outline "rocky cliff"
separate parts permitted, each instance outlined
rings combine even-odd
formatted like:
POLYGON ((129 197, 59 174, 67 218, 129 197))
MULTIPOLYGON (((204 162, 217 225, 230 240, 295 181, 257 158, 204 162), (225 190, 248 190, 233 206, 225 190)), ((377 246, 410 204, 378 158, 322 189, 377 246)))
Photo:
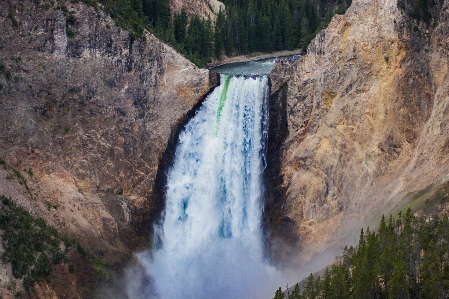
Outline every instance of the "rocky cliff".
POLYGON ((215 20, 216 16, 220 11, 225 11, 225 7, 223 3, 217 0, 197 0, 193 1, 175 0, 170 0, 169 2, 173 12, 178 14, 181 10, 185 10, 187 14, 191 17, 197 15, 205 19, 210 18, 211 20, 215 20))
MULTIPOLYGON (((148 32, 142 40, 132 41, 128 33, 116 27, 110 17, 77 1, 9 1, 0 4, 0 117, 0 159, 6 163, 0 166, 0 193, 13 199, 35 216, 44 218, 62 233, 76 237, 89 250, 111 265, 121 264, 136 249, 148 244, 151 222, 158 218, 164 203, 161 194, 166 164, 163 156, 178 127, 184 122, 188 114, 218 81, 216 76, 209 77, 209 72, 198 68, 148 32)), ((11 282, 10 272, 0 277, 2 286, 11 282)), ((40 287, 50 289, 42 298, 54 297, 50 286, 40 287)))
POLYGON ((394 213, 407 207, 419 208, 427 202, 443 211, 448 197, 447 185, 449 169, 449 118, 449 84, 448 71, 449 1, 445 1, 432 8, 433 19, 427 23, 411 17, 407 10, 408 2, 391 0, 354 0, 345 15, 334 17, 328 28, 322 31, 310 44, 307 54, 294 64, 276 66, 271 75, 273 93, 284 84, 287 114, 286 118, 288 132, 282 147, 274 149, 279 157, 279 177, 274 174, 270 183, 273 191, 268 198, 266 210, 267 223, 271 226, 272 248, 277 259, 297 257, 300 248, 300 264, 315 262, 315 269, 328 263, 344 244, 353 244, 360 228, 375 224, 380 215, 394 213), (330 253, 316 261, 320 253, 330 253))

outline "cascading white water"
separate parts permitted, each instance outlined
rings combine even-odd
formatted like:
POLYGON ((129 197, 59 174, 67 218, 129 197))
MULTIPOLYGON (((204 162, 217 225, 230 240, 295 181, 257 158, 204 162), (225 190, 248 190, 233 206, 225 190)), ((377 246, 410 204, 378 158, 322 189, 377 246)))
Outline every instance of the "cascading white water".
POLYGON ((168 173, 166 203, 162 224, 155 228, 160 243, 157 249, 152 252, 151 257, 144 255, 140 257, 153 284, 157 298, 167 299, 206 298, 260 298, 272 293, 273 289, 266 289, 276 275, 276 270, 265 262, 261 227, 264 189, 263 181, 268 123, 267 101, 269 88, 267 76, 238 77, 221 74, 221 85, 211 93, 180 135, 173 166, 168 173))

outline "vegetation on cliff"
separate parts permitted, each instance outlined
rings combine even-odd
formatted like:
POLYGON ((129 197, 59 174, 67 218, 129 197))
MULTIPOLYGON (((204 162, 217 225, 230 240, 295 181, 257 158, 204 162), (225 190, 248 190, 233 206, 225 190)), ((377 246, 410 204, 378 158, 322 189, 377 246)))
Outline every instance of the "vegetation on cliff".
POLYGON ((16 279, 22 279, 24 288, 27 292, 37 279, 49 276, 53 265, 64 263, 68 264, 68 272, 73 273, 78 265, 74 266, 71 262, 70 256, 78 255, 85 264, 89 266, 101 281, 106 281, 110 279, 110 274, 101 261, 93 255, 85 250, 75 239, 62 236, 42 218, 35 219, 26 210, 21 207, 16 205, 11 199, 1 195, 0 198, 0 226, 2 243, 4 248, 1 257, 2 261, 11 264, 13 277, 16 279))
POLYGON ((0 228, 2 231, 2 241, 4 245, 4 251, 1 256, 2 260, 5 262, 11 263, 13 276, 17 279, 23 278, 23 284, 26 291, 39 277, 50 275, 51 263, 58 264, 65 258, 66 253, 75 242, 73 239, 66 238, 62 238, 55 229, 47 225, 44 219, 33 219, 26 210, 17 206, 12 200, 0 195, 1 202, 0 217, 0 228))
POLYGON ((405 13, 415 20, 424 22, 430 24, 434 27, 436 26, 436 22, 431 24, 432 19, 438 19, 438 14, 441 10, 444 0, 398 0, 398 7, 402 9, 405 13))
POLYGON ((226 13, 218 16, 215 28, 215 50, 218 58, 223 52, 227 55, 244 54, 260 51, 264 52, 290 50, 302 47, 304 51, 317 32, 326 27, 335 14, 343 14, 351 4, 352 0, 286 0, 280 1, 258 0, 223 0, 226 7, 226 13))
MULTIPOLYGON (((404 215, 400 213, 395 220, 391 215, 388 220, 383 216, 377 232, 362 229, 359 242, 357 247, 345 247, 342 261, 338 264, 326 269, 322 276, 314 277, 311 273, 302 292, 297 284, 289 299, 338 298, 447 298, 449 291, 449 218, 430 213, 423 216, 414 216, 409 208, 404 215)), ((275 299, 285 298, 279 288, 275 295, 275 299)))
POLYGON ((173 46, 198 66, 203 66, 214 57, 219 58, 224 54, 231 56, 256 52, 266 52, 306 48, 317 32, 326 27, 334 14, 343 14, 351 4, 352 0, 285 0, 281 1, 263 0, 247 0, 241 1, 225 0, 226 12, 222 11, 217 15, 215 22, 195 16, 189 19, 186 12, 182 11, 178 14, 172 14, 167 0, 81 0, 87 4, 97 8, 100 6, 115 19, 117 25, 130 31, 133 40, 142 37, 145 28, 173 46))

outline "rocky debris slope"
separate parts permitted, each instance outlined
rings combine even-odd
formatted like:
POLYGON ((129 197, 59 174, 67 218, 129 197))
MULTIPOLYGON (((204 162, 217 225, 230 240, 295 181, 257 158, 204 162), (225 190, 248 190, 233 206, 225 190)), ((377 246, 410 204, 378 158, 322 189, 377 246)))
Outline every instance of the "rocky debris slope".
POLYGON ((141 40, 131 40, 128 33, 116 27, 110 17, 77 1, 56 2, 50 1, 9 1, 3 3, 0 14, 0 159, 20 173, 26 181, 28 187, 20 191, 9 185, 18 183, 5 174, 0 176, 0 193, 16 199, 36 216, 42 217, 63 233, 75 236, 89 249, 112 264, 123 262, 132 251, 147 243, 151 224, 160 214, 163 204, 161 194, 164 170, 160 163, 170 139, 173 143, 174 133, 183 123, 189 113, 217 82, 217 77, 209 75, 209 71, 200 69, 149 33, 141 40))
POLYGON ((320 254, 335 251, 321 260, 323 265, 327 264, 343 244, 352 244, 361 227, 376 223, 380 215, 394 213, 405 207, 418 207, 428 200, 434 205, 443 206, 448 197, 449 150, 449 84, 448 71, 449 1, 445 0, 435 20, 428 24, 412 19, 398 7, 395 0, 355 0, 344 16, 335 16, 329 26, 312 41, 305 56, 300 61, 288 66, 277 65, 271 75, 273 93, 284 83, 288 85, 287 98, 288 135, 282 147, 276 150, 281 157, 280 175, 276 187, 277 193, 268 198, 266 212, 267 222, 271 226, 272 246, 279 261, 288 246, 301 248, 300 262, 306 262, 320 254))

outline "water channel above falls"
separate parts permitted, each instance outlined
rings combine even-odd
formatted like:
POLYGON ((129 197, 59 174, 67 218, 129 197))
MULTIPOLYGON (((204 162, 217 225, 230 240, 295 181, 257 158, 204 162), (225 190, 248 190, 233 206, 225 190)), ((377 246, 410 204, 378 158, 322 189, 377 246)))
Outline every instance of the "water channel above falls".
POLYGON ((141 254, 139 258, 150 280, 151 288, 147 288, 144 298, 178 299, 225 298, 265 298, 274 292, 278 271, 266 261, 262 236, 262 211, 264 204, 264 190, 263 173, 266 166, 266 147, 268 131, 268 106, 269 88, 267 75, 273 67, 273 59, 263 61, 233 64, 218 67, 213 70, 220 73, 220 84, 205 100, 194 116, 185 126, 179 137, 173 164, 167 175, 166 204, 160 225, 155 226, 156 246, 150 254, 141 254))
POLYGON ((246 76, 258 76, 269 75, 274 66, 274 58, 268 58, 270 59, 256 60, 258 61, 239 62, 230 64, 226 64, 215 67, 211 69, 211 70, 221 74, 226 74, 232 76, 237 76, 241 75, 246 76))

